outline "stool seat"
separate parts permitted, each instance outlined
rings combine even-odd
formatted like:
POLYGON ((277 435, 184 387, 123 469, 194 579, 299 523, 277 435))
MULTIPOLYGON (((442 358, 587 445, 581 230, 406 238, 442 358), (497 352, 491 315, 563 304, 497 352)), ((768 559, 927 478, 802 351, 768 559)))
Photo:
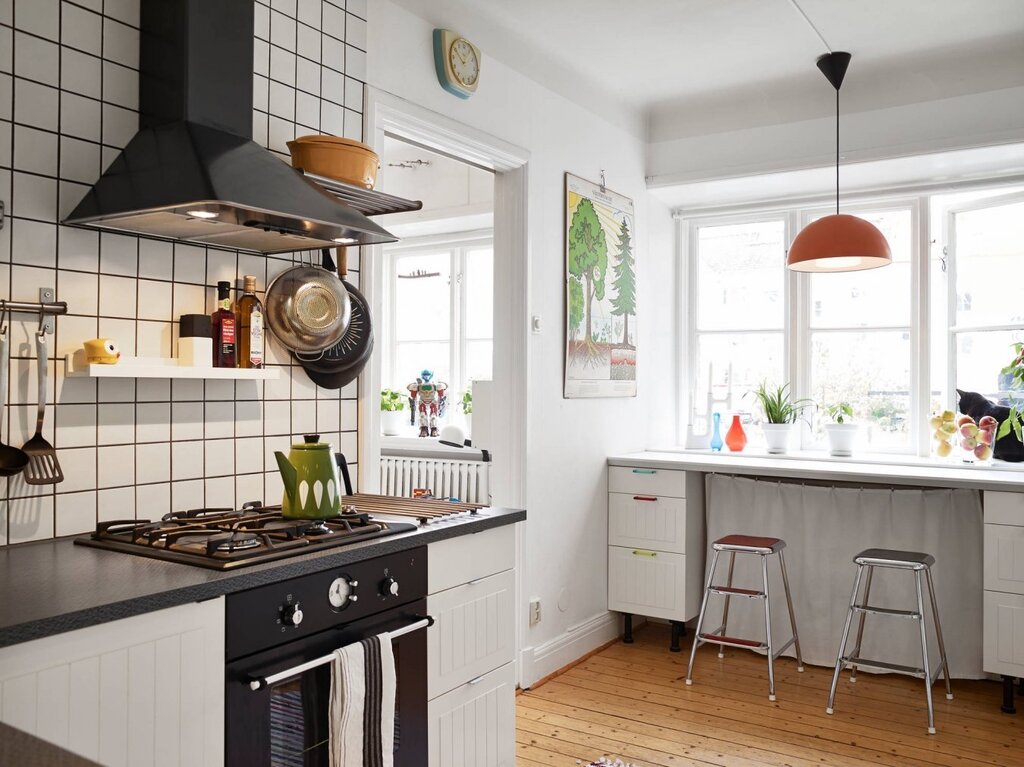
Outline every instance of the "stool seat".
POLYGON ((713 542, 713 550, 718 551, 732 551, 748 553, 768 554, 776 553, 785 547, 785 542, 778 538, 753 536, 737 534, 732 534, 721 538, 713 542))
POLYGON ((876 548, 871 548, 861 552, 853 558, 853 562, 858 565, 896 568, 916 570, 922 570, 935 564, 935 558, 930 554, 917 552, 876 548))

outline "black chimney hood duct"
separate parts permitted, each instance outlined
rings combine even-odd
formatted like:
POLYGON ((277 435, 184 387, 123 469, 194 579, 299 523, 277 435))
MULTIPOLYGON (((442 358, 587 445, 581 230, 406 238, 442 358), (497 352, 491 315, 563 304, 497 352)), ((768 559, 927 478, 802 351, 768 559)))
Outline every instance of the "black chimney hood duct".
POLYGON ((264 253, 278 253, 340 245, 392 242, 398 239, 303 176, 272 153, 252 141, 254 0, 141 0, 140 129, 64 223, 264 253))

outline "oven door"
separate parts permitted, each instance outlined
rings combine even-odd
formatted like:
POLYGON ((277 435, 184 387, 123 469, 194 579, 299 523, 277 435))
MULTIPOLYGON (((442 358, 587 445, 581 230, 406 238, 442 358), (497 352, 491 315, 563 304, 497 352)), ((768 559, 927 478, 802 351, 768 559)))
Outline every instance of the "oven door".
MULTIPOLYGON (((331 681, 331 664, 324 665, 273 685, 253 691, 248 682, 254 677, 265 677, 327 654, 338 648, 385 631, 395 631, 426 616, 426 602, 421 600, 391 611, 330 629, 294 642, 229 663, 226 682, 225 763, 228 767, 329 767, 329 705, 331 681)), ((424 628, 393 639, 397 684, 395 714, 395 741, 394 764, 398 767, 423 767, 427 759, 426 632, 424 628)))

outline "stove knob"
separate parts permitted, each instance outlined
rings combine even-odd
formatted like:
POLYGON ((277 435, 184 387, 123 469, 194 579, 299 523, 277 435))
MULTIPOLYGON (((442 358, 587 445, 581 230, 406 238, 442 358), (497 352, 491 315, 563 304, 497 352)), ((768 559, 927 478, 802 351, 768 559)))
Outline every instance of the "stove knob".
POLYGON ((381 588, 381 594, 384 596, 397 596, 399 593, 399 582, 394 578, 389 576, 382 581, 381 588))
POLYGON ((298 601, 292 605, 287 605, 282 608, 281 619, 283 624, 297 627, 300 625, 304 617, 298 601))

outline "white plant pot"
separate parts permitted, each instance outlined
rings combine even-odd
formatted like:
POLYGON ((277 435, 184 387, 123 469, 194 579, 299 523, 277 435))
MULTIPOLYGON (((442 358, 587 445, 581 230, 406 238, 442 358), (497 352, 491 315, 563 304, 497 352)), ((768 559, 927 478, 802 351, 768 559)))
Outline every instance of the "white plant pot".
POLYGON ((793 424, 789 423, 781 424, 763 423, 762 428, 765 437, 767 453, 772 454, 783 454, 787 452, 790 440, 793 424))
POLYGON ((829 452, 831 456, 843 457, 847 457, 852 455, 859 427, 855 424, 826 424, 825 429, 828 437, 829 445, 829 452))
POLYGON ((399 411, 381 411, 381 423, 384 436, 399 436, 409 430, 409 413, 405 410, 399 411))
POLYGON ((472 413, 467 414, 463 413, 463 420, 464 420, 466 436, 471 439, 472 433, 472 413))

